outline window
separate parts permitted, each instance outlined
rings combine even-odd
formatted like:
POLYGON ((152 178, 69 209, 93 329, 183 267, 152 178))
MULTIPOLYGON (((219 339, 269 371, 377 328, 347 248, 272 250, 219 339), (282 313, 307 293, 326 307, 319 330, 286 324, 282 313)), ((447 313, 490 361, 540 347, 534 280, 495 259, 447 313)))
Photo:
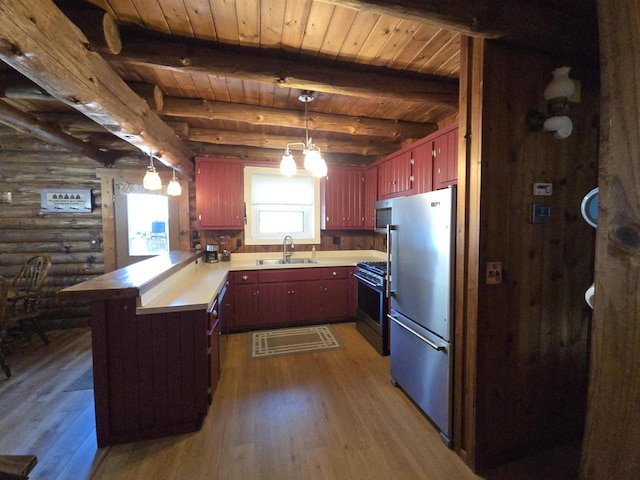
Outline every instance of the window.
POLYGON ((127 211, 129 256, 142 256, 155 255, 170 251, 168 234, 169 212, 168 198, 162 195, 150 194, 128 194, 127 199, 127 211))
POLYGON ((280 243, 285 235, 291 235, 298 244, 320 244, 320 206, 319 179, 300 173, 292 177, 281 176, 278 168, 252 167, 244 167, 245 199, 247 209, 247 224, 245 228, 245 243, 251 245, 280 243))

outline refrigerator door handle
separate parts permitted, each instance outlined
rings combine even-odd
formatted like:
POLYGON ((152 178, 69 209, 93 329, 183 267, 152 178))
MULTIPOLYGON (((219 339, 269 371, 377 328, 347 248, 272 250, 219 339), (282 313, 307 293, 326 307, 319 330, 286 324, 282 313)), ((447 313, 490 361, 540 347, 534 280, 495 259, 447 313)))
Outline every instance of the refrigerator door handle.
POLYGON ((409 327, 405 325, 396 318, 389 314, 388 313, 388 318, 395 322, 399 326, 403 328, 413 334, 421 340, 437 351, 446 350, 446 348, 442 346, 436 344, 431 341, 419 333, 409 327))
MULTIPOLYGON (((387 224, 387 230, 386 234, 387 238, 387 256, 386 260, 387 264, 387 287, 386 296, 389 297, 391 296, 393 292, 391 288, 391 282, 393 275, 391 268, 391 260, 392 238, 392 231, 396 229, 395 225, 387 224)), ((397 260, 397 254, 396 256, 396 262, 397 260)))

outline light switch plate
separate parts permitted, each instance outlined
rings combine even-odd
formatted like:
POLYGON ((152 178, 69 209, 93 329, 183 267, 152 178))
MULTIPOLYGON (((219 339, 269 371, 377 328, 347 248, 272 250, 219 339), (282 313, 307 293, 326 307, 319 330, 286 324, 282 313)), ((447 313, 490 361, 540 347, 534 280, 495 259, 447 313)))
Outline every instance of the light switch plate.
POLYGON ((12 204, 12 193, 10 192, 0 192, 0 203, 3 204, 12 204))
POLYGON ((553 190, 552 183, 534 183, 533 188, 533 195, 536 196, 551 196, 553 190))

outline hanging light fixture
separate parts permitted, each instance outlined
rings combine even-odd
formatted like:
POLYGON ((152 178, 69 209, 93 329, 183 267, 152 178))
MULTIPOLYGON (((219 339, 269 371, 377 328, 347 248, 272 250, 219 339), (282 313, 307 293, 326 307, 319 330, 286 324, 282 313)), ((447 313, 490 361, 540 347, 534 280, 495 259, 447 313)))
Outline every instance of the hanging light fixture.
POLYGON ((327 176, 327 165, 321 154, 321 150, 317 145, 313 144, 312 140, 309 136, 308 127, 308 109, 307 104, 314 99, 312 92, 304 90, 298 98, 304 104, 305 110, 305 143, 299 142, 290 143, 286 145, 286 149, 281 161, 280 168, 281 173, 286 176, 291 176, 295 174, 297 169, 295 161, 291 153, 290 147, 294 145, 299 145, 303 146, 304 162, 304 168, 311 171, 312 175, 316 177, 327 176))
POLYGON ((182 189, 180 184, 175 175, 175 166, 173 169, 173 174, 172 178, 168 184, 167 189, 167 194, 170 196, 180 196, 182 193, 182 189))
POLYGON ((143 179, 143 187, 148 190, 162 190, 162 183, 159 175, 156 169, 153 164, 153 157, 154 156, 150 155, 150 165, 147 167, 147 171, 143 179))

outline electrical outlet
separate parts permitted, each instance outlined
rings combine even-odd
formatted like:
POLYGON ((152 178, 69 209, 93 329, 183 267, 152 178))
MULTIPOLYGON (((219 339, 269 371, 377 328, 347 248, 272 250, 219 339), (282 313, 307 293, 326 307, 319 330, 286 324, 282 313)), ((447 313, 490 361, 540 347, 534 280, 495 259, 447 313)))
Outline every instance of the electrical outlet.
POLYGON ((502 283, 502 262, 488 262, 486 270, 486 284, 498 284, 502 283))
POLYGON ((12 204, 12 193, 10 192, 1 192, 0 195, 0 204, 12 204))
POLYGON ((551 196, 553 191, 552 184, 553 183, 534 183, 533 190, 533 195, 536 196, 551 196))

